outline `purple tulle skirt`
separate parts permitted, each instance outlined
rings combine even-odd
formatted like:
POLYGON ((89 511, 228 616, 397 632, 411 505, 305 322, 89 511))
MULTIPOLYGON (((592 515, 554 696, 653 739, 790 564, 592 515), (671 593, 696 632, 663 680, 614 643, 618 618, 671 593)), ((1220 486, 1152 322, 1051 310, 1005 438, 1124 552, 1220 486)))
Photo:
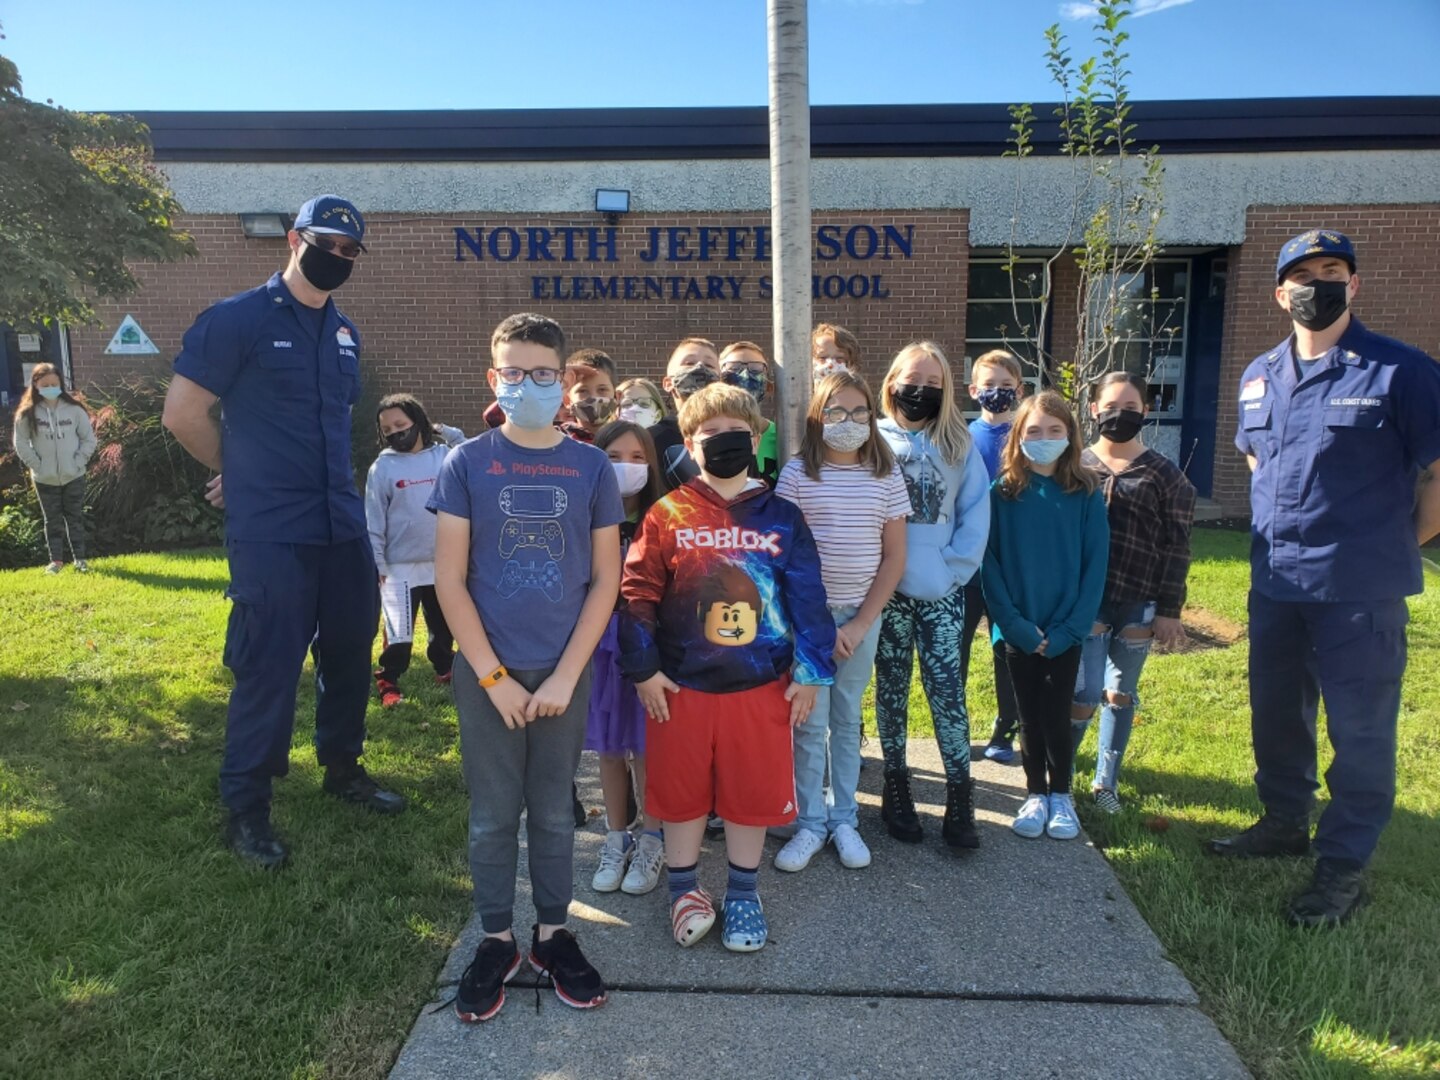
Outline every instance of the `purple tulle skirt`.
POLYGON ((632 683, 622 677, 619 664, 620 650, 618 635, 619 615, 612 616, 592 658, 592 675, 585 748, 605 754, 620 755, 631 753, 643 755, 645 748, 645 712, 632 683))

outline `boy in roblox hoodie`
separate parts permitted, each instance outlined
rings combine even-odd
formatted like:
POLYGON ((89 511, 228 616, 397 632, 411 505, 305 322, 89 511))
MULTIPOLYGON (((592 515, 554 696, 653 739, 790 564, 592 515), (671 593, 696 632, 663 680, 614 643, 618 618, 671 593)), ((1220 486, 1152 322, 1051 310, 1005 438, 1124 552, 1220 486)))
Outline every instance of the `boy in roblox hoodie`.
POLYGON ((818 686, 834 682, 835 627, 827 607, 816 544, 799 510, 748 474, 763 421, 753 397, 739 388, 715 383, 687 398, 678 417, 685 445, 701 474, 654 504, 629 551, 622 580, 621 665, 648 712, 646 808, 663 821, 674 939, 687 948, 703 937, 716 922, 716 906, 696 879, 699 851, 711 807, 724 818, 729 874, 723 905, 722 943, 733 952, 763 948, 769 933, 756 887, 766 828, 794 821, 795 814, 791 728, 807 720, 818 686))

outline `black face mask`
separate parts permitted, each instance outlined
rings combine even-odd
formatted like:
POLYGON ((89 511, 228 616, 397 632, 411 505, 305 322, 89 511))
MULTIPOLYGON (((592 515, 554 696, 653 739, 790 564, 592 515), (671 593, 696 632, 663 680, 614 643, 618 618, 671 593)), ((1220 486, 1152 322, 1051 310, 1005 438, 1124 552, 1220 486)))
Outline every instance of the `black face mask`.
POLYGON ((891 390, 891 398, 894 405, 906 420, 913 423, 925 422, 937 416, 940 410, 943 396, 941 388, 904 383, 894 385, 891 390))
POLYGON ((1291 318, 1303 327, 1312 331, 1322 331, 1332 325, 1344 314, 1348 306, 1347 291, 1348 281, 1317 280, 1305 285, 1291 285, 1288 289, 1291 318))
POLYGON ((1114 443, 1126 443, 1133 440, 1141 431, 1145 422, 1143 412, 1135 410, 1112 408, 1100 412, 1097 417, 1097 427, 1100 435, 1114 443))
POLYGON ((720 479, 728 479, 739 475, 747 470, 754 458, 753 437, 749 431, 730 431, 717 434, 702 440, 699 445, 704 461, 703 470, 720 479))
POLYGON ((401 452, 410 452, 415 445, 420 434, 419 426, 412 423, 410 427, 400 431, 393 432, 385 436, 385 441, 391 448, 401 452))
POLYGON ((341 287, 348 279, 354 267, 354 261, 320 249, 307 243, 302 249, 299 258, 299 267, 306 280, 318 290, 328 293, 341 287))

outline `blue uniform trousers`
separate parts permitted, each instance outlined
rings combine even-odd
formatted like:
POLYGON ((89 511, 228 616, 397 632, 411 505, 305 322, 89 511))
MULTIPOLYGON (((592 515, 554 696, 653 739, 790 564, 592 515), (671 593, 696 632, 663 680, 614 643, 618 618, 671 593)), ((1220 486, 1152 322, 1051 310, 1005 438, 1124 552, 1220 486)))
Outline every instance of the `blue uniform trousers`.
POLYGON ((221 799, 236 814, 269 808, 272 778, 287 774, 298 683, 308 648, 314 643, 316 678, 315 747, 320 765, 353 763, 362 752, 371 673, 372 648, 378 625, 379 605, 377 574, 368 537, 329 545, 290 544, 231 540, 227 545, 232 580, 227 594, 232 601, 223 661, 235 677, 228 713, 225 751, 220 773, 221 799))
POLYGON ((1406 663, 1408 609, 1403 598, 1365 603, 1276 601, 1252 589, 1249 595, 1250 644, 1249 675, 1257 790, 1267 812, 1297 820, 1309 815, 1317 785, 1316 707, 1323 697, 1334 760, 1325 777, 1332 801, 1319 820, 1314 847, 1320 857, 1367 863, 1392 812, 1395 791, 1396 737, 1402 679, 1406 663))

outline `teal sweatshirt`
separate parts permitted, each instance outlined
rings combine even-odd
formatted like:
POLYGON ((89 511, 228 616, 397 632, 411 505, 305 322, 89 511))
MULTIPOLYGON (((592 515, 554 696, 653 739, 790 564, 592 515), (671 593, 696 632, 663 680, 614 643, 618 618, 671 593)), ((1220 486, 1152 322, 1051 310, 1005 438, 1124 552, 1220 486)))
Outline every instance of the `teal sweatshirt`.
POLYGON ((982 588, 995 636, 1026 652, 1033 652, 1044 637, 1049 640, 1045 654, 1052 658, 1085 641, 1098 613, 1103 596, 1108 561, 1109 531, 1103 491, 1065 493, 1054 479, 1032 473, 1028 484, 1017 499, 1003 497, 996 482, 991 489, 991 528, 982 570, 982 588))

